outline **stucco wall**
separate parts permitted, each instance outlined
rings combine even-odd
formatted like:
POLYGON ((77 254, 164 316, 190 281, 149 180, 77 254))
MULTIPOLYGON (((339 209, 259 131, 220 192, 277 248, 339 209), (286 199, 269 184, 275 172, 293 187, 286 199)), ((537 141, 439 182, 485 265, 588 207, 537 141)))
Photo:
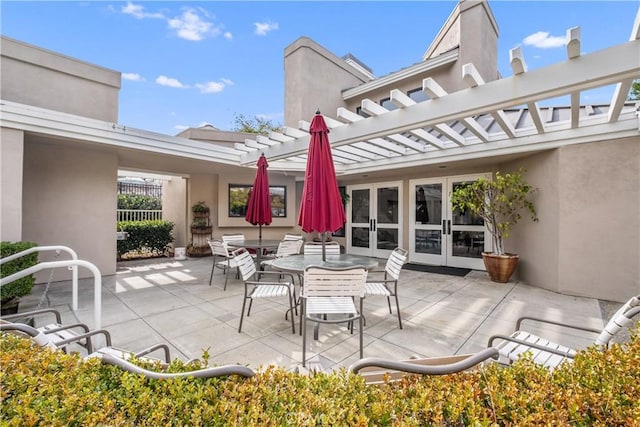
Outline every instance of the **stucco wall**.
MULTIPOLYGON (((91 150, 84 150, 54 143, 35 143, 27 141, 25 145, 23 212, 23 238, 44 245, 65 245, 75 250, 80 258, 96 265, 103 275, 115 274, 116 266, 116 241, 115 237, 117 196, 116 186, 117 174, 117 158, 115 154, 91 150)), ((56 269, 54 280, 67 280, 71 277, 66 269, 56 269)), ((79 272, 80 277, 93 277, 88 270, 81 268, 79 272)), ((41 262, 53 260, 53 254, 46 254, 40 257, 41 262)), ((40 281, 48 280, 49 272, 36 278, 40 281)))
POLYGON ((118 116, 118 97, 120 86, 120 73, 8 38, 2 37, 0 41, 0 98, 11 101, 101 120, 117 122, 118 116))
POLYGON ((302 37, 286 48, 284 61, 285 69, 285 125, 297 128, 299 120, 311 120, 317 108, 323 113, 335 118, 336 109, 341 106, 345 106, 342 99, 342 90, 357 86, 367 80, 365 76, 332 53, 308 38, 302 37))
POLYGON ((163 219, 174 222, 174 227, 173 232, 174 240, 173 247, 186 247, 190 241, 190 237, 187 233, 191 214, 190 209, 187 209, 187 179, 179 177, 172 177, 171 179, 163 182, 163 196, 162 203, 163 219))
POLYGON ((510 241, 521 257, 517 272, 520 279, 529 284, 571 295, 586 296, 621 302, 640 292, 640 151, 639 138, 569 146, 533 156, 518 164, 526 167, 528 180, 540 189, 535 199, 540 221, 536 224, 526 221, 517 226, 510 241))
POLYGON ((23 160, 24 151, 23 140, 23 132, 11 129, 1 128, 0 161, 0 240, 5 241, 18 241, 22 240, 22 226, 23 160))

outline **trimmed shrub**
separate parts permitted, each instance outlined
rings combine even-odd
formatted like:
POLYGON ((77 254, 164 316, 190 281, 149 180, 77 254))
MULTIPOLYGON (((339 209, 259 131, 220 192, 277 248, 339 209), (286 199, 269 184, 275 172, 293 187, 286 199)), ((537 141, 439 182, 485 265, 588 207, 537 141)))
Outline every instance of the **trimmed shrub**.
POLYGON ((131 194, 118 194, 118 209, 150 210, 158 210, 162 209, 162 202, 161 198, 152 196, 131 194))
POLYGON ((117 240, 117 251, 119 256, 128 252, 140 252, 149 251, 163 254, 174 239, 172 235, 174 224, 173 222, 164 220, 155 220, 151 221, 124 221, 118 222, 118 231, 128 232, 128 238, 124 240, 117 240))
MULTIPOLYGON (((19 297, 30 294, 35 280, 34 277, 30 275, 0 287, 0 301, 6 301, 14 297, 19 297)), ((5 277, 21 271, 38 263, 38 253, 37 252, 19 258, 4 264, 0 266, 0 276, 5 277)), ((23 251, 39 245, 32 242, 10 242, 4 241, 0 243, 0 257, 3 258, 23 251)))
MULTIPOLYGON (((97 358, 82 362, 77 356, 35 348, 30 341, 3 334, 0 338, 0 397, 2 401, 0 417, 5 425, 128 425, 145 426, 168 425, 245 425, 407 426, 572 425, 586 426, 599 425, 640 425, 640 338, 634 333, 629 344, 616 344, 603 352, 594 347, 580 352, 573 363, 568 363, 551 372, 525 358, 508 368, 491 363, 480 370, 444 376, 409 376, 397 382, 368 387, 361 377, 342 370, 331 374, 320 373, 306 376, 271 367, 249 379, 239 378, 150 380, 138 375, 123 372, 118 367, 102 365, 97 358)), ((175 361, 168 370, 175 372, 194 368, 175 361)))

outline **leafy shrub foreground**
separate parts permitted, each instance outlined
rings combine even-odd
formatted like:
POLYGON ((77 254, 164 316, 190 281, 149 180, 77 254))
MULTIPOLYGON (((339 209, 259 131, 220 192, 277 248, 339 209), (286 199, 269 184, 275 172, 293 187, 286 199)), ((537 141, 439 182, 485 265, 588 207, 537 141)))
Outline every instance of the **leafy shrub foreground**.
MULTIPOLYGON (((108 426, 207 425, 381 426, 464 425, 618 425, 629 426, 640 425, 640 339, 636 333, 628 344, 614 345, 604 353, 592 348, 580 353, 574 363, 566 365, 551 373, 526 359, 507 369, 493 363, 479 371, 439 377, 409 376, 404 381, 368 387, 359 376, 342 371, 331 374, 300 375, 277 368, 269 368, 250 379, 242 378, 151 380, 101 364, 99 360, 82 361, 78 356, 46 351, 31 346, 30 341, 3 334, 1 338, 0 372, 1 425, 29 426, 33 425, 108 426)), ((170 369, 175 372, 189 368, 180 362, 174 362, 170 369)))

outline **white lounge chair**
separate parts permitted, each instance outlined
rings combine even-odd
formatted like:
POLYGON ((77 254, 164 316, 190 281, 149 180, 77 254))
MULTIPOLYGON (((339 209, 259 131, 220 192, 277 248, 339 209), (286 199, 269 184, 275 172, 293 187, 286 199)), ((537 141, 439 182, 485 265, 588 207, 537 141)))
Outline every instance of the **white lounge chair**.
POLYGON ((500 355, 499 363, 510 364, 518 359, 524 352, 532 352, 534 362, 553 369, 566 360, 574 359, 577 350, 548 340, 526 331, 520 329, 522 324, 525 320, 543 323, 576 330, 591 332, 598 335, 594 343, 606 348, 617 332, 624 327, 630 326, 633 318, 640 313, 640 295, 633 297, 622 306, 612 317, 603 329, 599 330, 578 325, 571 325, 534 317, 526 316, 517 320, 515 331, 510 336, 500 335, 493 335, 488 342, 488 346, 498 348, 500 355), (494 341, 499 341, 499 344, 494 346, 494 341))

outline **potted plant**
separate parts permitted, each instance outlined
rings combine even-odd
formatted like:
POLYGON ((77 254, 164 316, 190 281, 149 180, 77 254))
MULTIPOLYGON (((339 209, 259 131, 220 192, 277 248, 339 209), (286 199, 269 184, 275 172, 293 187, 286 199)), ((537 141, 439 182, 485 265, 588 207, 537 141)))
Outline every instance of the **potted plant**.
POLYGON ((520 255, 506 253, 504 247, 504 239, 508 238, 512 227, 522 219, 522 212, 527 211, 534 222, 538 221, 535 207, 529 196, 538 190, 526 182, 523 176, 524 171, 522 167, 518 172, 502 174, 497 171, 494 179, 490 181, 482 177, 471 183, 458 187, 451 195, 451 203, 453 208, 462 211, 468 210, 483 219, 492 237, 494 252, 482 252, 483 260, 488 273, 492 281, 504 283, 508 281, 516 266, 520 255))
POLYGON ((205 218, 209 216, 210 210, 208 206, 206 205, 204 201, 200 201, 198 202, 192 206, 192 211, 194 219, 195 218, 205 218))
MULTIPOLYGON (((0 300, 1 314, 5 315, 18 313, 18 305, 20 297, 30 294, 35 280, 33 274, 19 279, 0 287, 0 300)), ((5 277, 26 269, 38 263, 38 253, 34 252, 3 264, 0 267, 0 276, 5 277)), ((4 258, 31 248, 38 245, 32 242, 1 242, 0 247, 0 256, 4 258)))

